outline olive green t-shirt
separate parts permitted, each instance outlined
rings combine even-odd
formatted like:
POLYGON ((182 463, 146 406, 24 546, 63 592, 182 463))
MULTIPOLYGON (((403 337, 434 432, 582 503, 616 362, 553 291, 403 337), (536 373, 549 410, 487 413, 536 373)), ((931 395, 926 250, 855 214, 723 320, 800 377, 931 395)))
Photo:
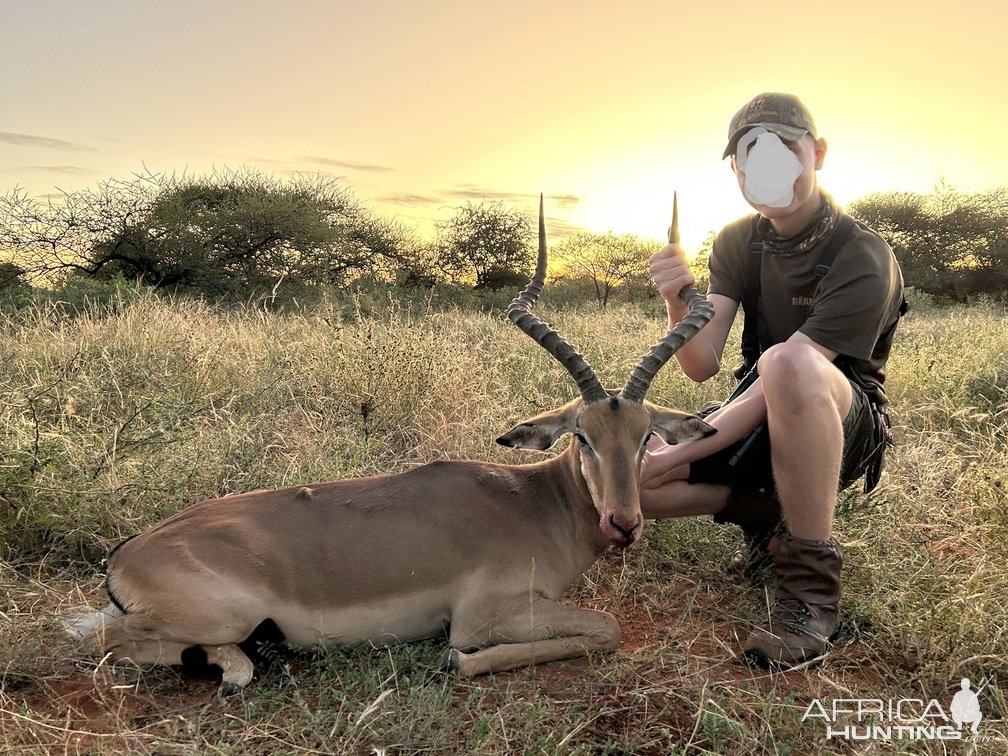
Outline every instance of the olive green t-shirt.
MULTIPOLYGON (((761 294, 758 312, 758 335, 761 349, 785 341, 798 330, 820 345, 838 353, 837 361, 877 404, 884 405, 886 401, 882 387, 893 335, 903 302, 903 280, 898 264, 888 244, 872 230, 856 223, 827 270, 822 260, 830 237, 808 251, 792 254, 782 254, 766 251, 761 254, 761 294)), ((741 303, 746 283, 754 215, 728 224, 716 238, 711 252, 709 293, 719 294, 741 303)))

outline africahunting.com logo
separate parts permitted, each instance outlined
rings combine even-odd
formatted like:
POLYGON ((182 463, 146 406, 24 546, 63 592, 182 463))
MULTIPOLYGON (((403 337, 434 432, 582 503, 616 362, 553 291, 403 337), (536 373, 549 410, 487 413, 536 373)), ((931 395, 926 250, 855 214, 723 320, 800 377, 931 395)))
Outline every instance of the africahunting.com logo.
POLYGON ((802 722, 823 722, 827 739, 837 739, 854 741, 951 740, 986 742, 994 739, 979 733, 979 725, 983 717, 978 697, 994 678, 988 678, 974 691, 969 678, 963 678, 957 691, 945 707, 935 697, 928 700, 914 698, 896 699, 862 698, 813 699, 802 716, 802 722))

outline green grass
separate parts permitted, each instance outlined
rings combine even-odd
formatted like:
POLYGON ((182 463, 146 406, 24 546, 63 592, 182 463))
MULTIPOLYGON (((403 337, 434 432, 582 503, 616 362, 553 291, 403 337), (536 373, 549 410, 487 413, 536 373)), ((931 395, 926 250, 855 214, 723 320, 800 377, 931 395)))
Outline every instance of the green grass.
MULTIPOLYGON (((856 491, 840 495, 836 529, 846 553, 842 640, 820 669, 779 674, 756 673, 734 661, 741 636, 766 613, 764 591, 724 572, 724 562, 739 533, 704 520, 653 522, 642 542, 623 554, 610 553, 570 592, 570 601, 612 611, 624 626, 625 643, 618 652, 466 681, 437 671, 440 641, 383 649, 361 648, 274 654, 241 698, 216 698, 216 679, 184 677, 178 670, 112 666, 63 639, 55 617, 75 604, 102 602, 101 558, 121 539, 196 501, 230 492, 398 470, 443 457, 525 462, 534 454, 495 447, 492 439, 516 420, 565 401, 575 393, 570 380, 541 350, 499 316, 378 301, 322 302, 304 310, 277 314, 255 305, 229 310, 126 291, 110 303, 81 310, 41 304, 0 318, 0 750, 6 753, 683 753, 892 753, 884 744, 827 742, 822 727, 799 719, 812 698, 936 698, 946 706, 962 677, 993 679, 981 696, 985 743, 952 745, 960 752, 1005 753, 1008 661, 1008 314, 992 303, 944 310, 917 303, 898 333, 888 381, 898 443, 880 487, 868 498, 856 491)), ((636 308, 550 310, 543 316, 579 346, 608 385, 622 385, 629 369, 663 331, 661 320, 636 308)), ((648 398, 688 409, 728 392, 728 376, 694 387, 672 364, 657 377, 648 398)), ((916 742, 902 751, 941 753, 941 743, 916 742)))

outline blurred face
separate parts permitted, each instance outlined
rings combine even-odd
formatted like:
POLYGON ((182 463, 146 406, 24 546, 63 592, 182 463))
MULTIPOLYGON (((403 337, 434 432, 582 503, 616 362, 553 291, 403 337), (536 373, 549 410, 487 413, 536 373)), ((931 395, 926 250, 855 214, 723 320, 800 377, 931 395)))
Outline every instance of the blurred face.
POLYGON ((796 141, 784 142, 785 146, 794 154, 801 166, 801 172, 793 186, 793 198, 790 204, 785 207, 773 207, 755 203, 746 196, 745 191, 746 174, 738 168, 735 155, 732 156, 731 165, 746 200, 762 216, 771 220, 784 219, 796 214, 810 213, 819 205, 819 195, 816 176, 816 171, 822 167, 827 147, 825 139, 815 140, 807 133, 796 141))

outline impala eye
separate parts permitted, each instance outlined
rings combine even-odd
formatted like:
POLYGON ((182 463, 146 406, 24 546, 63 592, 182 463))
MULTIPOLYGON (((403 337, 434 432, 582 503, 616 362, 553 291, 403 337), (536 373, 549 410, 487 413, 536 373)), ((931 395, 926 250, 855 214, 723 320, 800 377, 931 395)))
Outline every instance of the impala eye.
POLYGON ((654 435, 654 432, 649 431, 642 440, 638 448, 638 454, 642 454, 646 452, 646 448, 649 441, 654 435))
POLYGON ((574 431, 574 435, 579 442, 582 448, 586 448, 590 450, 591 448, 590 444, 587 439, 582 433, 578 431, 574 431))

